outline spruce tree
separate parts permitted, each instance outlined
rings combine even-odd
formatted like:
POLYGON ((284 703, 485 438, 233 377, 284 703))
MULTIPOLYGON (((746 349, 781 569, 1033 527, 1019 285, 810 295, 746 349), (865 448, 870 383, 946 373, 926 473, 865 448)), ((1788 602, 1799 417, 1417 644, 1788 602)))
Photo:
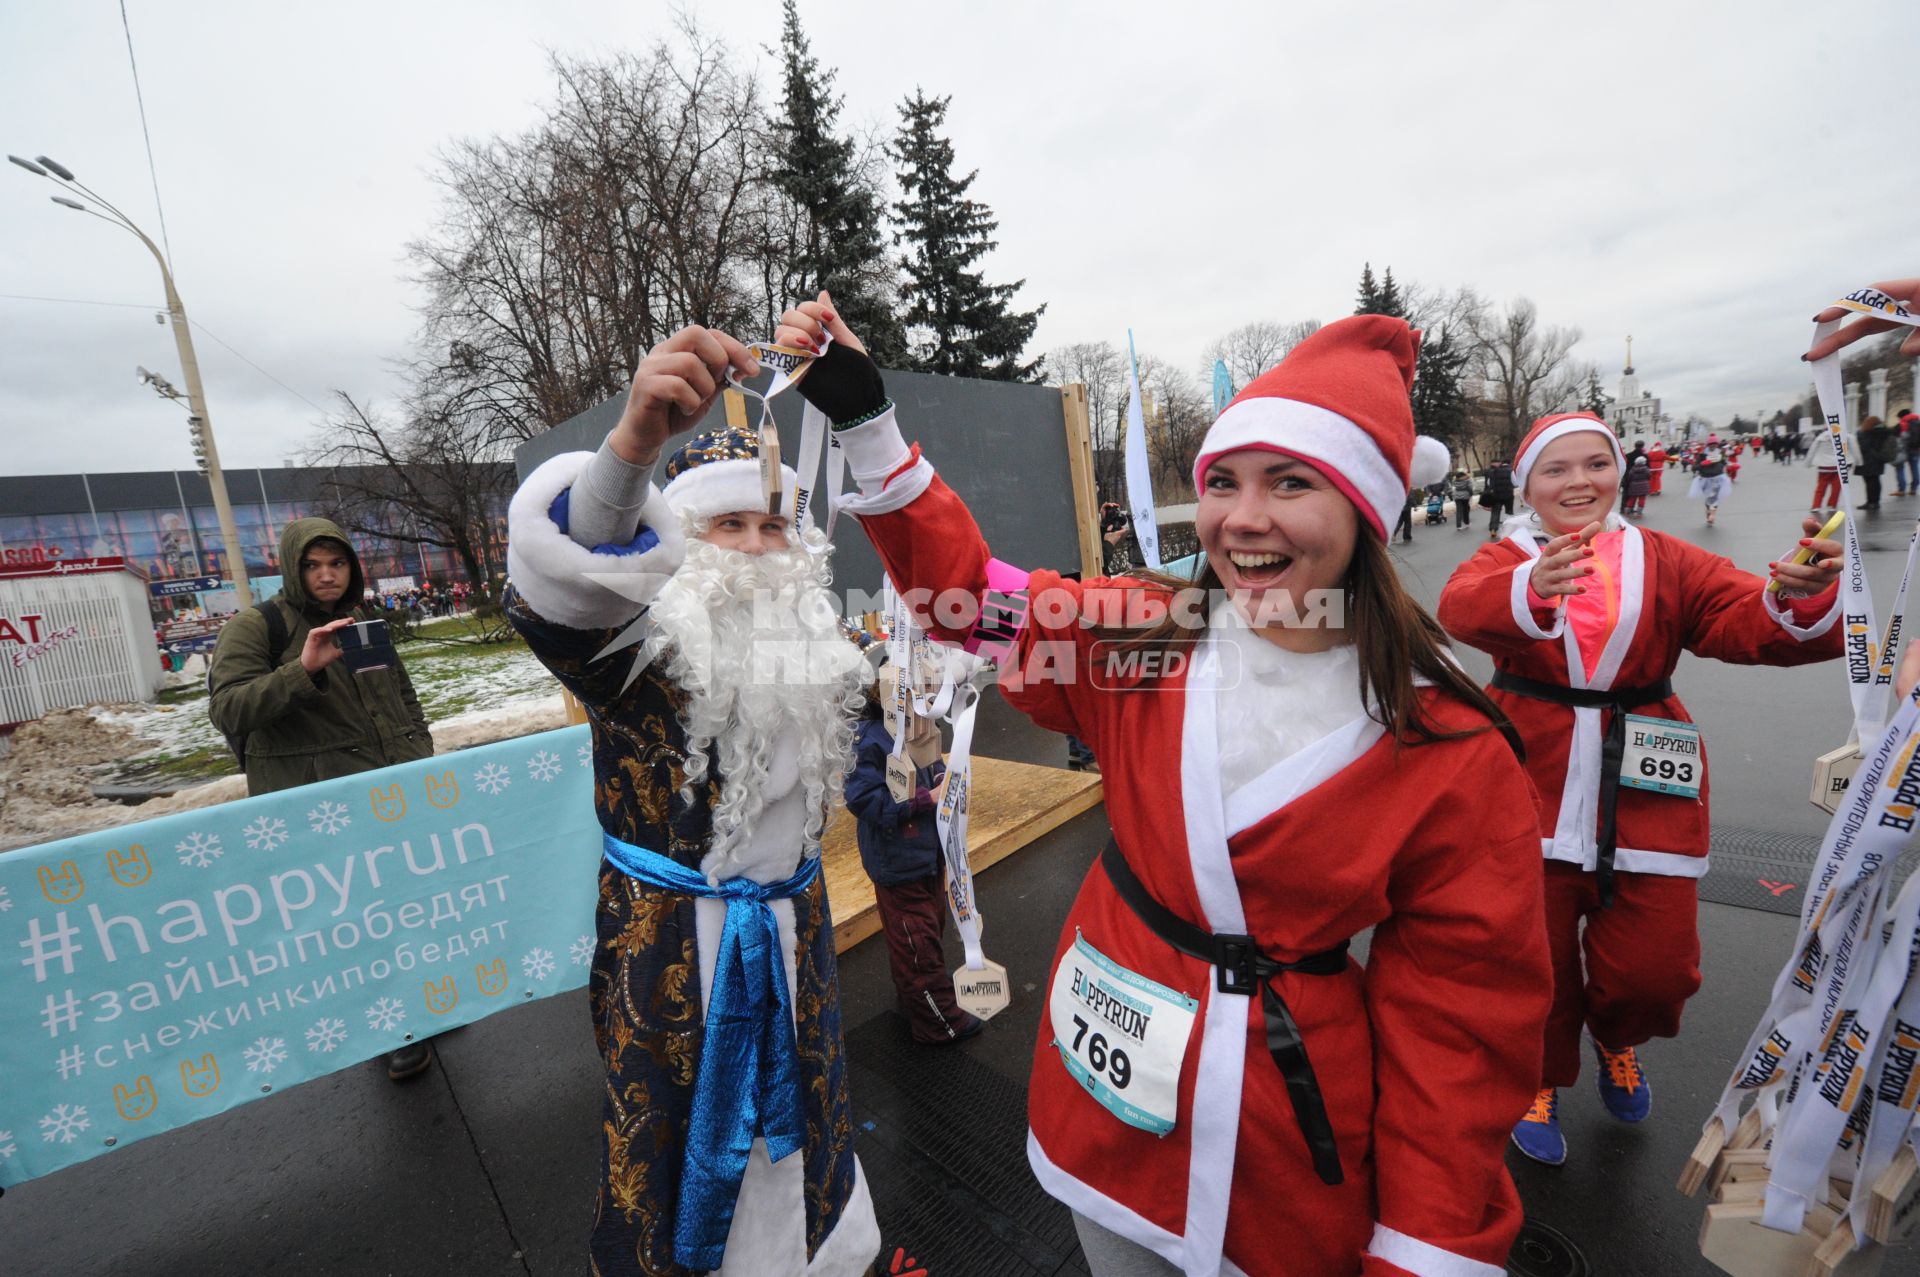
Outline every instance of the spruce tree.
POLYGON ((1382 277, 1377 282, 1368 261, 1363 267, 1354 314, 1378 314, 1408 320, 1403 294, 1393 278, 1391 267, 1386 268, 1382 277))
POLYGON ((882 365, 896 365, 905 355, 904 331, 892 308, 896 269, 883 238, 881 195, 865 182, 857 164, 855 142, 834 132, 843 100, 833 94, 836 73, 820 67, 801 28, 795 0, 785 0, 780 53, 784 91, 778 114, 770 121, 776 146, 769 181, 791 204, 797 216, 786 284, 794 294, 785 301, 811 300, 823 288, 830 290, 841 314, 882 365))
POLYGON ((1614 400, 1604 390, 1598 376, 1597 368, 1590 368, 1587 380, 1582 389, 1580 400, 1580 408, 1604 419, 1608 408, 1614 400))
POLYGON ((1470 356, 1468 343, 1453 340, 1442 330, 1424 336, 1418 356, 1415 379, 1410 396, 1416 432, 1441 440, 1452 448, 1462 441, 1468 420, 1469 401, 1462 381, 1470 356))
POLYGON ((1376 301, 1376 308, 1373 313, 1404 319, 1408 318, 1405 312, 1403 297, 1394 280, 1390 265, 1384 271, 1376 301))
POLYGON ((1019 360, 1045 307, 1015 312, 1009 304, 1025 280, 1008 285, 989 285, 974 266, 997 242, 989 236, 998 226, 988 207, 965 197, 978 171, 956 179, 953 173, 953 149, 941 132, 950 97, 929 97, 917 89, 901 108, 902 123, 893 148, 902 198, 892 206, 898 223, 895 243, 906 243, 901 318, 909 330, 909 356, 905 366, 927 372, 1020 381, 1038 380, 1044 359, 1023 363, 1019 360))
POLYGON ((1369 262, 1363 264, 1363 271, 1353 313, 1356 315, 1377 313, 1379 290, 1369 262))

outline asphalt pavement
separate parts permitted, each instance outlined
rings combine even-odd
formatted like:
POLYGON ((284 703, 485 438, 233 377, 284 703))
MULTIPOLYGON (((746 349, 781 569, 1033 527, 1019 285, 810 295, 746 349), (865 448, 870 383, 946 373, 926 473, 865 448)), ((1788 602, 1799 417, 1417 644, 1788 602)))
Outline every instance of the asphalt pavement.
MULTIPOLYGON (((0 1200, 0 1274, 207 1277, 247 1274, 584 1274, 597 1168, 598 1070, 582 992, 517 1007, 437 1040, 438 1066, 417 1082, 393 1085, 372 1061, 19 1187, 0 1200)), ((989 950, 1009 968, 1015 1002, 979 1037, 957 1047, 913 1051, 894 1012, 883 946, 869 941, 842 958, 840 972, 862 1155, 874 1184, 886 1245, 878 1271, 925 1269, 929 1277, 1085 1272, 1063 1213, 1034 1187, 1021 1149, 1025 1079, 1040 1018, 1043 980, 1059 923, 1107 831, 1097 808, 980 876, 989 950)), ((1562 1098, 1571 1161, 1555 1171, 1509 1157, 1531 1218, 1568 1239, 1592 1274, 1703 1277, 1717 1272, 1696 1251, 1702 1201, 1680 1197, 1673 1184, 1792 939, 1793 918, 1756 905, 1702 904, 1705 986, 1689 1008, 1683 1036, 1643 1052, 1656 1095, 1652 1120, 1631 1128, 1607 1119, 1587 1080, 1562 1098)), ((1844 740, 1849 712, 1838 664, 1791 670, 1741 668, 1686 658, 1675 681, 1702 728, 1712 764, 1717 856, 1721 829, 1774 838, 1784 865, 1807 853, 1826 823, 1806 799, 1812 758, 1844 740)), ((1644 523, 1689 538, 1754 571, 1795 544, 1812 471, 1750 462, 1712 530, 1675 470, 1644 523)), ((1394 547, 1411 590, 1431 607, 1449 572, 1484 540, 1484 510, 1472 531, 1417 526, 1414 545, 1394 547)), ((1870 572, 1882 603, 1894 592, 1920 499, 1887 497, 1881 512, 1859 512, 1870 572)), ((990 696, 979 729, 983 753, 1063 765, 1062 739, 1030 727, 990 696)), ((1920 1250, 1910 1244, 1889 1257, 1887 1273, 1920 1271, 1920 1250)), ((1484 657, 1466 651, 1462 660, 1477 677, 1490 672, 1484 657)), ((1791 882, 1772 901, 1792 909, 1791 882)), ((1539 1257, 1527 1277, 1556 1271, 1539 1257)))

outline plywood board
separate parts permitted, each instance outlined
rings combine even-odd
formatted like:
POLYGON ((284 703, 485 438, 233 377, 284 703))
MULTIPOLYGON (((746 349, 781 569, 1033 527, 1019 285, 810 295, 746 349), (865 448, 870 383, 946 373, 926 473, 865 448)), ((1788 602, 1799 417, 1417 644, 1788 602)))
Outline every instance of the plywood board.
MULTIPOLYGON (((969 819, 969 861, 975 875, 1104 800, 1100 775, 976 756, 973 762, 972 808, 969 819)), ((835 930, 836 951, 842 953, 877 933, 881 926, 872 884, 860 862, 855 837, 855 822, 843 806, 836 809, 823 840, 824 871, 835 930)), ((993 903, 991 882, 977 885, 982 915, 988 924, 982 935, 985 946, 991 953, 993 903)))

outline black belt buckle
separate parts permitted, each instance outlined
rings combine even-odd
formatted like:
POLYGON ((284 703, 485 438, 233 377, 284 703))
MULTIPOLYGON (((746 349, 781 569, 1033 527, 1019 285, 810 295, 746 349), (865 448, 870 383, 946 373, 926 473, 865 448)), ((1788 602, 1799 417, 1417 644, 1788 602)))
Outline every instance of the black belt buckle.
POLYGON ((1249 935, 1217 934, 1213 938, 1216 945, 1216 988, 1221 992, 1252 996, 1258 987, 1258 977, 1255 971, 1255 960, 1259 955, 1259 950, 1249 935))

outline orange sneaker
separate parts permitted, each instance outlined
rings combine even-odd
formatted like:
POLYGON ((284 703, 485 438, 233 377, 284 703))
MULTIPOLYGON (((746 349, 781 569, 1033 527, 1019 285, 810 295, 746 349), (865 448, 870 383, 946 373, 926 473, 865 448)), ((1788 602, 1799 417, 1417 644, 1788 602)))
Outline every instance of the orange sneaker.
POLYGON ((1512 1140, 1522 1153, 1534 1161, 1551 1166, 1561 1166, 1566 1160, 1566 1144, 1557 1119, 1557 1089, 1544 1087, 1537 1094, 1529 1111, 1513 1129, 1512 1140))
POLYGON ((1599 1043, 1596 1038, 1593 1043, 1598 1061, 1597 1086, 1604 1105, 1610 1114, 1621 1122, 1634 1123, 1642 1121, 1649 1115, 1651 1106, 1651 1088, 1632 1046, 1615 1052, 1599 1043))

